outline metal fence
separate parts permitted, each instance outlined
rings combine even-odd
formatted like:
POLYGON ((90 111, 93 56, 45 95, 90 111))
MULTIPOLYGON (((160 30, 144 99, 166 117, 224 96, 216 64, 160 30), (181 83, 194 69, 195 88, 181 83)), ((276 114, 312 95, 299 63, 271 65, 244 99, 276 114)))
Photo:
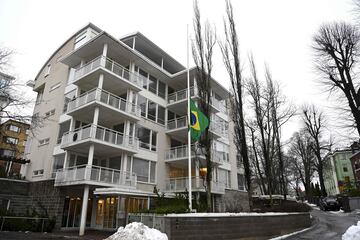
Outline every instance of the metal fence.
POLYGON ((162 232, 165 232, 165 220, 164 215, 155 214, 147 213, 129 213, 128 216, 126 225, 127 224, 133 222, 140 222, 151 228, 154 228, 162 232))
MULTIPOLYGON (((1 221, 1 224, 0 231, 3 231, 5 225, 5 230, 18 230, 16 229, 6 229, 6 225, 7 223, 11 224, 12 220, 22 220, 32 224, 36 224, 36 226, 41 226, 40 231, 43 232, 44 232, 45 222, 51 220, 48 218, 28 217, 10 216, 2 216, 0 217, 1 221)), ((27 227, 23 225, 20 228, 23 230, 33 230, 31 229, 27 229, 27 227)))

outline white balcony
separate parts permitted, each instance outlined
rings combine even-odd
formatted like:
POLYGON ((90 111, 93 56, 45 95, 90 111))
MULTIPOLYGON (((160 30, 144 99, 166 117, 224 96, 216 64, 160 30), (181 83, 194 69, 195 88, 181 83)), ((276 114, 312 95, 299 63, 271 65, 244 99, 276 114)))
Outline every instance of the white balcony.
POLYGON ((123 119, 127 120, 136 121, 140 120, 141 116, 141 111, 140 107, 118 96, 99 88, 96 88, 82 94, 78 97, 69 102, 67 106, 67 114, 70 115, 83 122, 91 122, 94 114, 87 114, 89 113, 93 113, 95 106, 100 108, 99 122, 110 125, 115 122, 119 122, 119 119, 123 119))
MULTIPOLYGON (((183 166, 187 166, 188 160, 188 148, 187 144, 182 146, 176 147, 168 149, 165 152, 165 162, 170 163, 175 163, 178 165, 183 166)), ((206 160, 203 149, 201 149, 195 145, 192 145, 191 157, 193 158, 197 158, 200 162, 200 164, 204 166, 206 164, 206 160)), ((212 153, 211 158, 212 163, 216 165, 220 165, 225 163, 226 161, 224 155, 220 152, 214 151, 216 150, 211 150, 212 153)))
POLYGON ((101 186, 117 187, 132 188, 136 189, 136 184, 137 178, 136 174, 118 170, 109 168, 101 167, 92 165, 81 165, 59 170, 56 173, 55 182, 54 186, 67 186, 72 185, 87 184, 101 186))
MULTIPOLYGON (((189 190, 189 181, 188 177, 182 177, 180 178, 170 178, 165 180, 165 192, 177 193, 184 192, 189 190)), ((200 177, 192 177, 191 180, 192 191, 197 192, 205 192, 206 187, 206 183, 204 179, 200 177)), ((225 184, 218 182, 212 181, 211 184, 211 192, 217 194, 225 194, 225 184)))
POLYGON ((122 89, 132 89, 136 91, 141 91, 143 83, 143 78, 139 75, 135 73, 131 72, 126 68, 112 60, 107 58, 103 56, 99 56, 84 65, 75 71, 74 78, 72 82, 74 84, 80 86, 81 89, 88 90, 98 86, 98 81, 100 73, 104 74, 103 89, 110 89, 114 92, 119 92, 124 90, 122 89))
MULTIPOLYGON (((187 140, 188 126, 187 118, 186 116, 182 116, 182 117, 168 121, 166 125, 166 133, 170 135, 174 138, 179 139, 185 141, 187 140)), ((212 121, 210 119, 209 131, 211 135, 214 139, 221 138, 221 137, 228 138, 228 133, 223 124, 225 124, 224 123, 212 121)))
POLYGON ((90 124, 66 133, 62 136, 61 145, 60 145, 62 149, 74 151, 87 154, 91 144, 95 144, 95 154, 106 156, 115 156, 122 152, 126 152, 129 154, 134 154, 138 152, 139 144, 138 139, 130 136, 122 135, 124 134, 107 128, 95 125, 90 124))

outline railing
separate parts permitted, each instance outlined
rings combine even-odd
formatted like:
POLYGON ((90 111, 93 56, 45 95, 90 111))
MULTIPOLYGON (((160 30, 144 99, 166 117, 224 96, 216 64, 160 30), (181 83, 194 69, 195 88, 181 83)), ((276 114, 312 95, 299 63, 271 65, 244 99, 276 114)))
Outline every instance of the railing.
MULTIPOLYGON (((165 151, 165 161, 168 160, 170 160, 183 159, 188 157, 188 147, 189 146, 185 145, 183 146, 182 146, 171 148, 165 151)), ((222 153, 214 150, 212 150, 211 161, 215 163, 222 164, 226 161, 225 160, 222 153)), ((196 150, 198 153, 198 157, 204 158, 205 160, 205 157, 201 150, 202 149, 196 149, 196 150)), ((192 145, 192 149, 191 154, 192 157, 195 157, 195 146, 196 145, 192 145)))
POLYGON ((93 101, 99 101, 124 112, 126 112, 136 116, 140 117, 141 112, 141 108, 135 104, 129 102, 122 98, 104 90, 102 89, 96 88, 82 94, 78 97, 68 103, 67 112, 68 110, 68 112, 80 107, 85 104, 89 103, 93 101))
POLYGON ((65 133, 62 138, 61 145, 65 145, 83 140, 90 138, 90 139, 94 139, 111 144, 117 145, 123 147, 131 148, 137 150, 139 146, 139 142, 138 139, 131 136, 125 136, 121 133, 107 128, 91 124, 65 133))
MULTIPOLYGON (((168 96, 168 102, 169 104, 182 100, 187 99, 188 95, 188 89, 182 89, 182 90, 175 92, 169 95, 168 96)), ((190 90, 190 96, 194 96, 194 87, 191 87, 190 90)))
MULTIPOLYGON (((187 177, 182 177, 180 178, 174 178, 166 179, 165 182, 165 191, 170 192, 183 192, 188 190, 189 183, 189 178, 187 177)), ((206 182, 203 178, 199 177, 193 177, 192 176, 191 181, 192 190, 197 191, 205 191, 206 183, 206 182)), ((211 181, 211 190, 212 192, 223 193, 225 192, 225 184, 219 182, 211 181)))
POLYGON ((103 183, 131 187, 136 187, 136 183, 137 179, 136 174, 132 173, 109 168, 91 165, 81 165, 77 166, 71 167, 59 170, 56 172, 55 183, 56 186, 61 185, 66 185, 77 182, 82 181, 87 181, 99 183, 103 183))
POLYGON ((100 67, 102 67, 110 71, 120 77, 138 86, 138 87, 142 87, 143 83, 143 78, 139 75, 135 73, 131 72, 127 69, 114 61, 105 57, 106 56, 99 56, 80 68, 75 71, 74 80, 75 81, 76 81, 83 76, 96 69, 100 67))
POLYGON ((182 117, 168 121, 166 126, 167 130, 171 130, 179 128, 186 127, 187 125, 187 118, 188 117, 184 116, 182 117))
POLYGON ((210 121, 209 131, 210 131, 217 134, 218 135, 225 137, 229 136, 228 135, 228 134, 224 127, 222 123, 217 122, 213 121, 210 121))

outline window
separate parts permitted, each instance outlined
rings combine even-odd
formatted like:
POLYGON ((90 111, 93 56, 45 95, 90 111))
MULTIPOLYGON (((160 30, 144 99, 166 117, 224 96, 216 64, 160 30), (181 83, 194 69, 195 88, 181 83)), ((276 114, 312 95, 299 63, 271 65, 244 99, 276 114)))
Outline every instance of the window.
POLYGON ((143 88, 146 89, 147 89, 148 83, 147 84, 148 73, 139 68, 139 73, 143 80, 143 88))
POLYGON ((2 149, 1 148, 0 153, 2 156, 11 157, 15 157, 16 152, 15 151, 15 150, 2 149))
POLYGON ((13 125, 9 124, 11 125, 7 125, 7 130, 18 133, 20 132, 20 127, 13 125))
POLYGON ((63 113, 65 113, 67 111, 68 103, 74 99, 76 98, 76 91, 74 88, 74 90, 66 94, 65 95, 64 100, 64 104, 63 113))
POLYGON ((152 102, 153 101, 148 100, 148 113, 147 118, 151 120, 156 121, 156 103, 152 102))
POLYGON ((43 175, 44 171, 43 169, 39 169, 41 170, 37 170, 33 171, 33 176, 39 176, 43 175))
POLYGON ((144 149, 147 149, 152 151, 156 151, 157 138, 156 134, 158 134, 154 131, 138 125, 136 125, 136 130, 138 140, 139 138, 140 143, 140 147, 144 149))
POLYGON ((45 116, 46 118, 51 116, 55 114, 55 109, 53 109, 45 113, 45 116))
MULTIPOLYGON (((137 176, 137 180, 141 182, 155 183, 155 179, 156 163, 154 162, 133 157, 132 160, 132 172, 136 174, 137 176)), ((129 161, 127 165, 129 166, 129 161)))
POLYGON ((61 86, 61 82, 58 83, 51 86, 49 92, 50 92, 60 87, 61 86))
POLYGON ((39 91, 37 95, 36 104, 40 104, 42 102, 43 98, 43 90, 39 91))
POLYGON ((46 139, 39 140, 39 146, 43 146, 44 145, 49 144, 49 142, 50 138, 46 138, 46 139))
POLYGON ((62 169, 64 164, 65 154, 60 154, 62 155, 58 155, 54 156, 53 169, 52 167, 53 171, 52 169, 53 172, 52 177, 55 178, 57 170, 62 169))
POLYGON ((343 171, 346 172, 348 172, 348 168, 347 167, 343 167, 343 171))
POLYGON ((157 82, 159 83, 158 90, 158 96, 164 99, 165 99, 166 95, 166 85, 160 81, 157 82))
POLYGON ((141 116, 146 118, 146 109, 147 99, 144 97, 140 95, 138 95, 138 105, 140 106, 141 112, 141 116))
POLYGON ((57 144, 60 144, 62 139, 62 137, 64 134, 65 133, 69 131, 70 127, 70 121, 66 121, 68 122, 61 123, 59 127, 58 137, 57 140, 57 144))
POLYGON ((11 144, 16 145, 18 143, 18 139, 17 138, 9 137, 3 137, 3 142, 8 143, 6 144, 11 144))
POLYGON ((238 182, 238 189, 241 190, 245 190, 244 181, 244 175, 242 174, 237 174, 238 182))
POLYGON ((50 74, 51 68, 51 64, 48 64, 45 70, 44 78, 45 77, 46 77, 50 74))
POLYGON ((157 79, 154 77, 150 75, 149 79, 148 80, 148 90, 153 93, 156 94, 157 94, 157 79))
POLYGON ((165 124, 165 108, 159 105, 158 106, 158 111, 157 122, 163 125, 165 124))

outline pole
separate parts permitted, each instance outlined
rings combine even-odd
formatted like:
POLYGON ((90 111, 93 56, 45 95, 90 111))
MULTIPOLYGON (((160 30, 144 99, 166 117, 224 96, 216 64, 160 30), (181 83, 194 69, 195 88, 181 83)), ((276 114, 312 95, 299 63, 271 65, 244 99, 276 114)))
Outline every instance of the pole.
POLYGON ((191 144, 190 125, 190 100, 190 83, 189 64, 189 43, 188 24, 187 27, 187 98, 188 96, 187 103, 187 112, 189 128, 188 129, 188 179, 189 187, 188 185, 189 194, 188 192, 189 200, 189 207, 190 213, 192 210, 192 193, 191 174, 191 144))

